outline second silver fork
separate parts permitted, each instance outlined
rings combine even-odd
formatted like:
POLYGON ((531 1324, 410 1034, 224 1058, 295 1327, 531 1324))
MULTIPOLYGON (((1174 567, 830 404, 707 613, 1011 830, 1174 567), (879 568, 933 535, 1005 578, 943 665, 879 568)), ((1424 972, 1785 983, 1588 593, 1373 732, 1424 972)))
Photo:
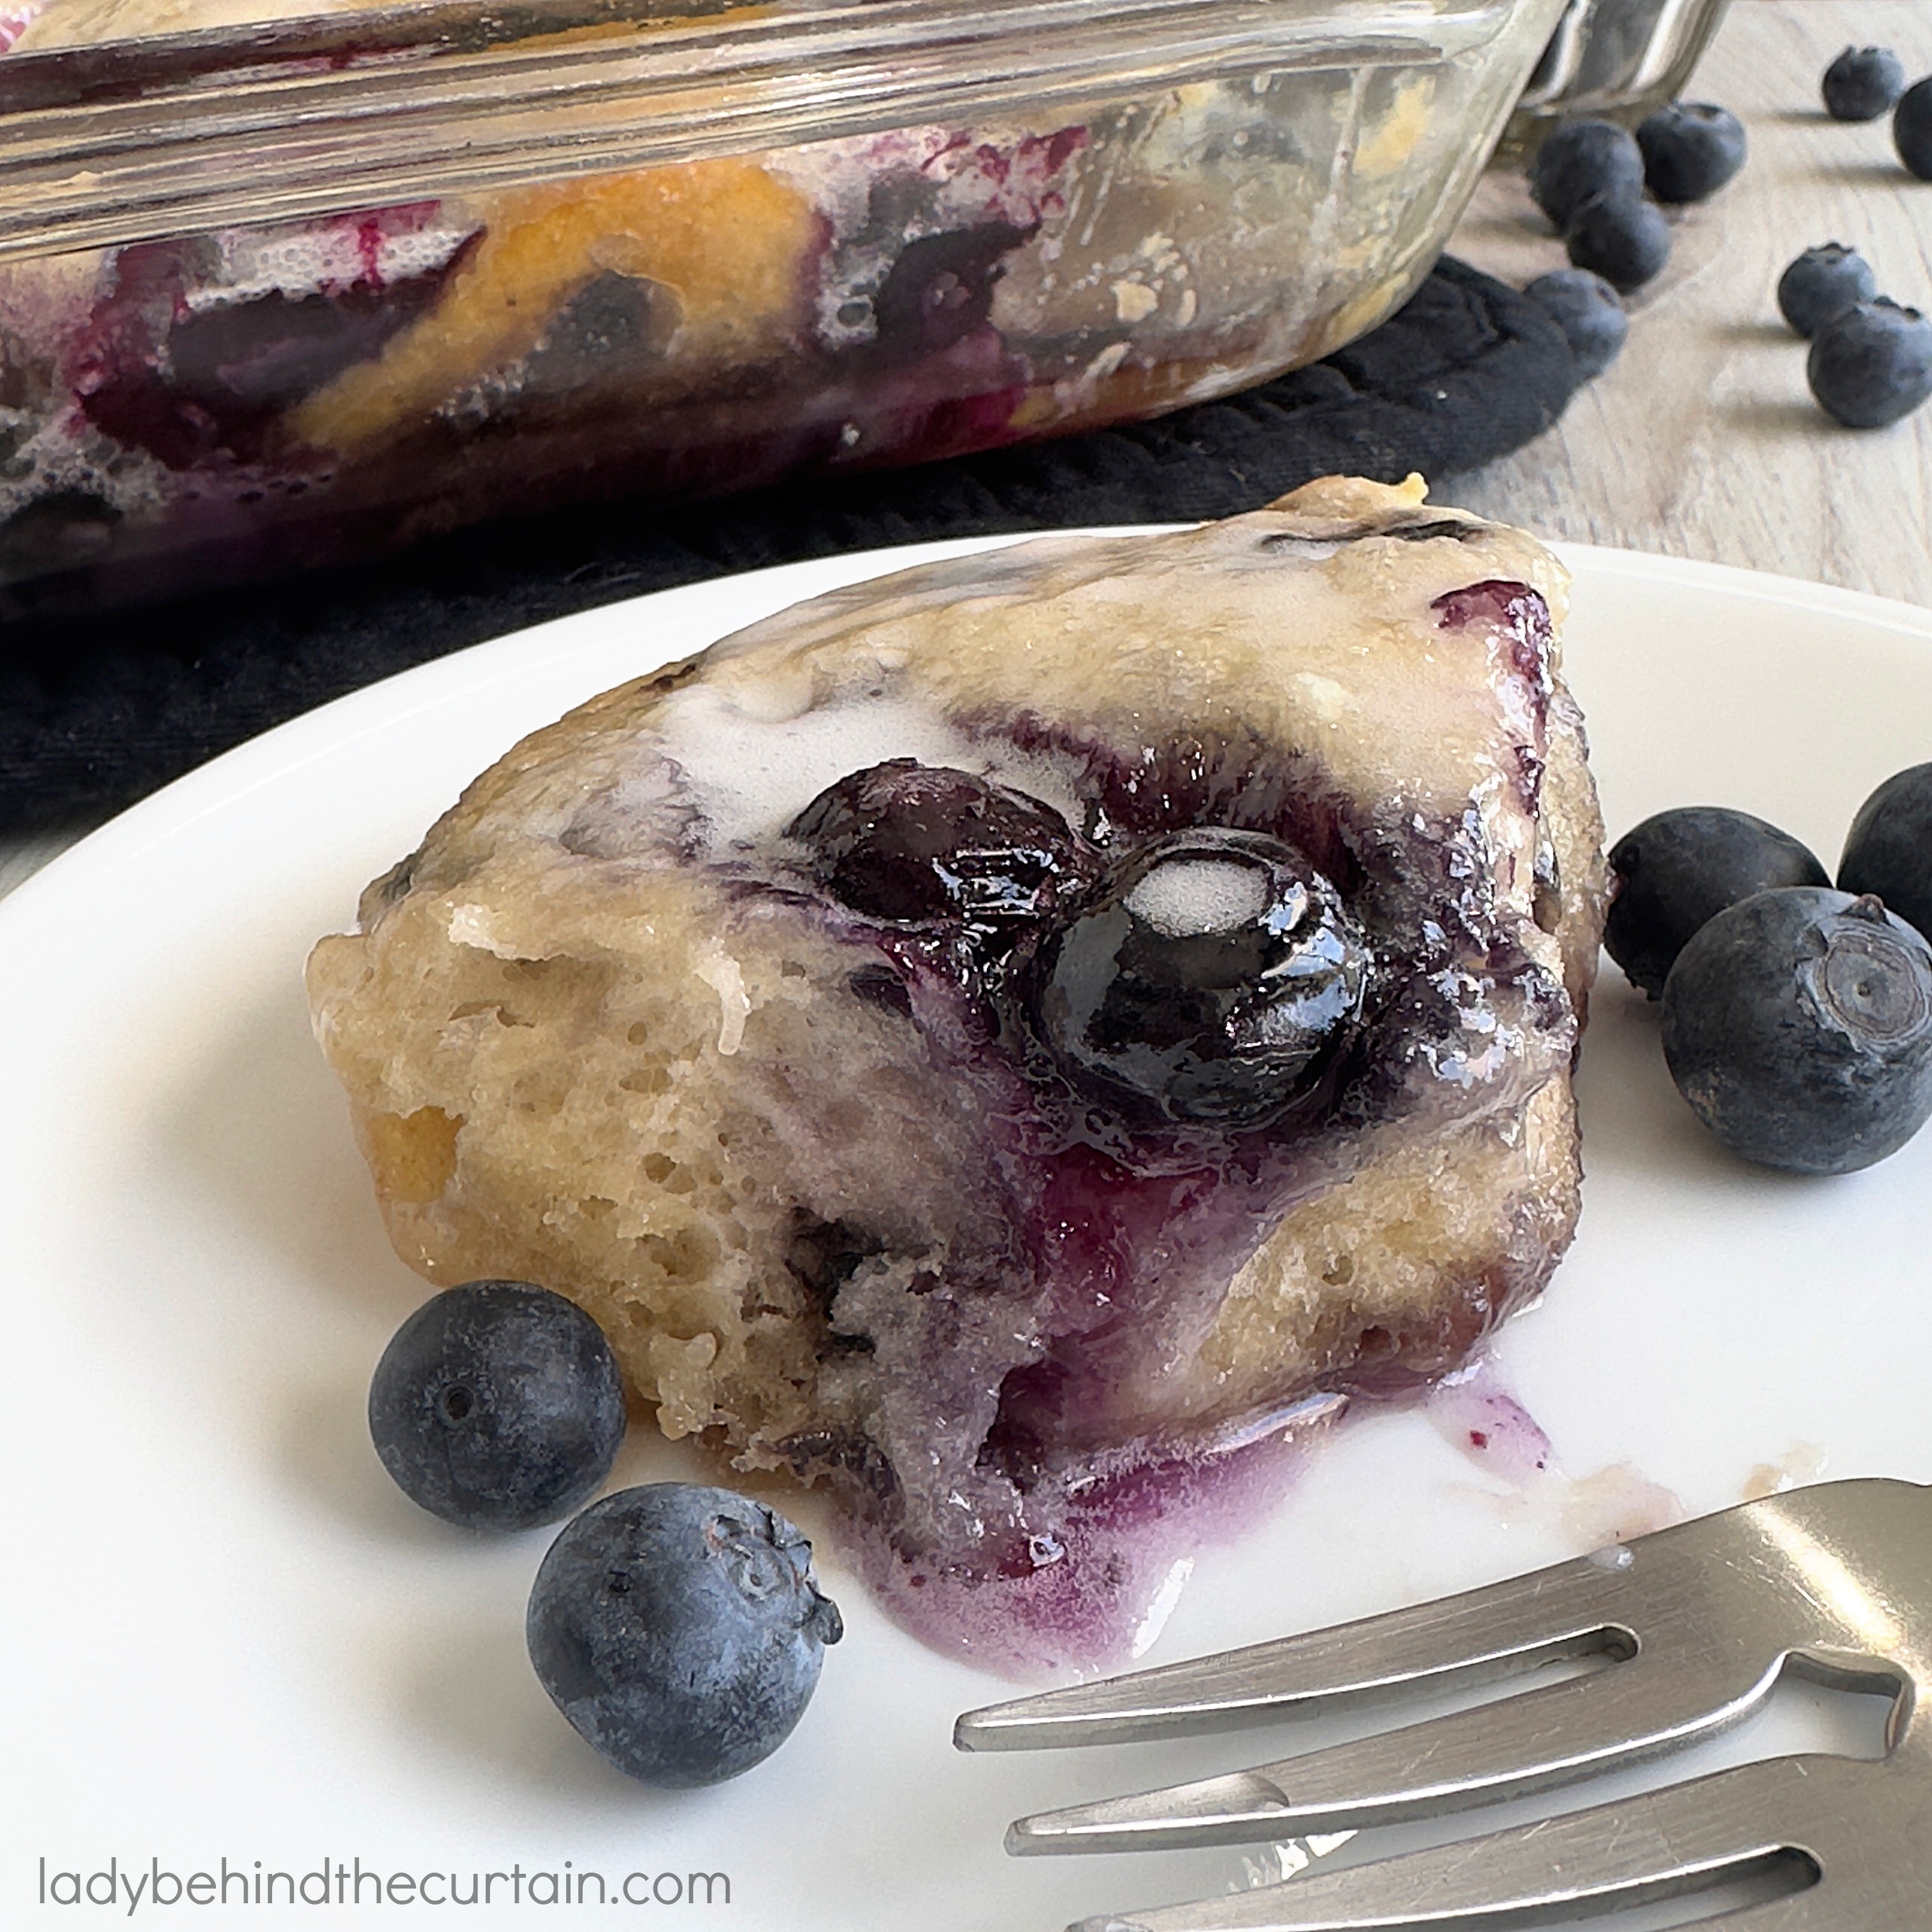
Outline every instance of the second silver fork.
POLYGON ((1932 1932, 1932 1719, 1918 1714, 1921 1694, 1932 1689, 1932 1488, 1868 1478, 1814 1486, 1745 1504, 1497 1586, 1300 1636, 1008 1702, 962 1716, 955 1742, 971 1750, 1105 1742, 1229 1728, 1304 1709, 1345 1708, 1493 1682, 1562 1659, 1598 1655, 1612 1660, 1604 1670, 1361 1740, 1196 1782, 1022 1818, 1008 1832, 1010 1851, 1037 1852, 1237 1843, 1357 1829, 1519 1797, 1659 1756, 1714 1734, 1759 1709, 1783 1672, 1892 1698, 1883 1758, 1873 1762, 1811 1754, 1748 1763, 1642 1796, 1465 1841, 1192 1904, 1085 1922, 1080 1932, 1352 1932, 1352 1928, 1548 1924, 1777 1867, 1790 1882, 1786 1895, 1724 1919, 1742 1932, 1932 1932))

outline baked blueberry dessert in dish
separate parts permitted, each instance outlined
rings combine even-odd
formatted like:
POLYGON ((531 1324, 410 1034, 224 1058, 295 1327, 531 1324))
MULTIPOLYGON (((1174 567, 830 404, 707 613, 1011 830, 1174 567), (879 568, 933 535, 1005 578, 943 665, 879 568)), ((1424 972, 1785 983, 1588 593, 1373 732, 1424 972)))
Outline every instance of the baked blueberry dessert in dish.
POLYGON ((1526 535, 1423 502, 1421 489, 1328 478, 1250 516, 1166 536, 1054 537, 892 576, 810 602, 590 703, 512 749, 362 900, 358 931, 322 940, 308 969, 317 1036, 344 1085, 397 1250, 432 1281, 541 1280, 588 1309, 665 1432, 712 1439, 742 1472, 785 1472, 836 1495, 870 1580, 914 1628, 997 1665, 1099 1663, 1126 1646, 1171 1568, 1176 1525, 1196 1538, 1304 1420, 1450 1372, 1546 1281, 1576 1222, 1580 1166, 1570 1075, 1602 922, 1600 830, 1579 715, 1559 675, 1562 567, 1526 535))
POLYGON ((1424 281, 1478 178, 1561 0, 1406 0, 1267 6, 1215 0, 544 0, 532 6, 359 0, 13 0, 0 10, 0 106, 22 165, 0 176, 0 616, 99 608, 402 549, 466 524, 590 501, 662 504, 996 448, 1205 403, 1330 355, 1394 314, 1424 281))

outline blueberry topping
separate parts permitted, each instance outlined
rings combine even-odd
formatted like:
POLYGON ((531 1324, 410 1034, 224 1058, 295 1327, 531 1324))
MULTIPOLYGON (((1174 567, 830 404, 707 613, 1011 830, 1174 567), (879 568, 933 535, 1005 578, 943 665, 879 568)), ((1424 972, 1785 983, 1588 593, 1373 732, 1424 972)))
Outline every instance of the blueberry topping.
POLYGON ((1260 833, 1210 829, 1178 832, 1152 842, 1115 868, 1092 898, 1046 941, 1035 963, 1031 1010, 1035 1028, 1060 1066, 1074 1078, 1152 1107, 1170 1120, 1258 1126, 1308 1093, 1359 1019, 1371 972, 1366 946, 1333 886, 1288 846, 1260 833))
POLYGON ((1642 189, 1645 169, 1642 153, 1630 130, 1611 122, 1583 118, 1562 122, 1550 132, 1538 151, 1528 170, 1528 186, 1535 202, 1558 231, 1565 232, 1586 201, 1600 196, 1635 197, 1642 189))
POLYGON ((595 1321, 561 1295, 526 1282, 484 1280, 452 1288, 431 1298, 403 1324, 382 1354, 370 1384, 368 1418, 375 1448, 386 1468, 410 1498, 436 1515, 467 1528, 518 1529, 559 1520, 592 1495, 608 1475, 626 1430, 622 1381, 613 1353, 595 1321))
POLYGON ((1853 249, 1832 242, 1808 249, 1787 266, 1778 284, 1776 298, 1780 314, 1797 334, 1808 339, 1841 314, 1876 295, 1876 276, 1868 263, 1853 249))
POLYGON ((1743 1158, 1773 1167, 1817 1174, 1852 1172, 1897 1151, 1932 1115, 1932 945, 1876 900, 1822 888, 1793 886, 1757 894, 1718 914, 1688 943, 1665 984, 1662 1013, 1664 1052, 1679 1090, 1708 1128, 1743 1158))
POLYGON ((1814 338, 1808 357, 1807 377, 1814 396, 1828 413, 1846 426, 1862 428, 1886 427, 1911 412, 1932 395, 1932 325, 1916 310, 1900 306, 1882 297, 1857 304, 1826 324, 1814 338))
POLYGON ((965 772, 902 758, 851 773, 818 795, 787 828, 787 836, 809 848, 808 868, 829 892, 854 910, 878 920, 914 926, 958 920, 986 937, 1012 936, 1018 922, 1040 916, 1094 874, 1092 851, 1052 808, 1038 800, 965 772))
POLYGON ((1573 266, 1598 274, 1620 291, 1628 293, 1652 279, 1666 263, 1671 248, 1669 224, 1654 203, 1634 194, 1600 196, 1585 202, 1575 213, 1565 232, 1566 248, 1573 266))
POLYGON ((1680 950, 1702 926, 1726 906, 1774 886, 1828 886, 1829 878, 1817 858, 1798 841, 1754 814, 1723 807, 1685 807, 1667 810, 1644 820, 1618 842, 1608 856, 1614 895, 1605 924, 1604 946, 1631 982, 1656 999, 1680 950))
POLYGON ((1932 181, 1932 76, 1916 82, 1900 96, 1894 110, 1893 131, 1895 148, 1905 167, 1918 178, 1932 181))
POLYGON ((1610 366, 1622 349, 1628 334, 1628 320, 1616 290, 1601 277, 1586 269, 1574 268, 1547 273, 1528 284, 1523 292, 1550 314, 1562 330, 1584 379, 1593 378, 1610 366))
POLYGON ((1932 940, 1932 762, 1910 767, 1887 780, 1865 801, 1854 818, 1840 861, 1837 884, 1841 891, 1879 896, 1891 911, 1932 940))
POLYGON ((187 297, 206 274, 197 253, 206 244, 166 242, 122 248, 113 259, 112 286, 94 313, 92 350, 102 364, 101 375, 79 398, 88 421, 116 440, 137 447, 173 470, 260 459, 269 448, 280 413, 350 368, 374 358, 392 338, 425 314, 468 251, 466 247, 430 272, 382 284, 359 279, 299 296, 277 288, 236 301, 193 304, 187 297))
POLYGON ((1660 202, 1676 205, 1703 201, 1729 182, 1742 167, 1746 155, 1746 134, 1742 123, 1728 110, 1711 104, 1672 102, 1653 112, 1639 125, 1635 136, 1643 159, 1646 185, 1660 202))
POLYGON ((790 1522, 758 1502, 719 1488, 664 1483, 622 1490, 590 1508, 561 1532, 538 1568, 529 1603, 525 1632, 532 1664, 545 1689, 576 1730, 613 1766, 648 1784, 677 1789, 714 1784, 737 1775, 771 1755, 795 1728, 818 1682, 824 1649, 843 1634, 838 1610, 815 1586, 808 1542, 790 1522))
POLYGON ((1906 75, 1902 63, 1889 48, 1846 46, 1828 66, 1822 79, 1822 96, 1826 111, 1834 119, 1850 123, 1876 120, 1893 106, 1905 88, 1906 75))

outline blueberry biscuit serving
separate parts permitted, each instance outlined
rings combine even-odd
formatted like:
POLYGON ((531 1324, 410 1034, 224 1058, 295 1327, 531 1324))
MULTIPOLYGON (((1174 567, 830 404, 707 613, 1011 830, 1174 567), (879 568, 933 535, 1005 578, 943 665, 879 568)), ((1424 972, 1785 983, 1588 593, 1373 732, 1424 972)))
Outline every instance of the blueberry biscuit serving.
POLYGON ((832 1489, 859 1526, 869 1574, 904 1616, 989 1660, 1097 1660, 1132 1631, 1161 1574, 1132 1554, 1152 1524, 1208 1517, 1262 1445, 1348 1396, 1402 1392, 1453 1370, 1544 1283, 1574 1227, 1579 1172, 1570 1072, 1602 921, 1600 830, 1578 715, 1558 674, 1562 567, 1523 533, 1423 504, 1421 490, 1328 478, 1256 514, 1161 538, 1051 538, 909 572, 813 601, 590 703, 514 748, 362 901, 359 931, 322 940, 309 967, 318 1037, 345 1087, 394 1245, 431 1280, 535 1279, 586 1307, 667 1433, 706 1433, 746 1470, 782 1470, 832 1489))

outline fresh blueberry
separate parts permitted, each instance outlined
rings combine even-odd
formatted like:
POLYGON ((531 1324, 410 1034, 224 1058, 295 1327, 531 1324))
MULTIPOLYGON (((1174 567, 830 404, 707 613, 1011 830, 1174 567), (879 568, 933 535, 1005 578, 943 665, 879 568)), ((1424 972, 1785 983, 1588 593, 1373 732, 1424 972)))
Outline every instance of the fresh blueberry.
POLYGON ((1841 891, 1876 895, 1893 913, 1932 939, 1932 762, 1910 767, 1887 780, 1862 806, 1852 824, 1840 862, 1837 883, 1841 891))
POLYGON ((869 917, 905 925, 957 919, 988 933, 1013 933, 1016 923, 1049 912, 1061 896, 1090 878, 1096 866, 1090 850, 1050 806, 1028 795, 964 772, 902 758, 851 773, 821 793, 787 827, 787 836, 807 848, 808 869, 843 904, 869 917))
POLYGON ((1668 223, 1654 203, 1634 194, 1587 200, 1574 214, 1564 238, 1572 265, 1599 274, 1622 292, 1628 293, 1652 279, 1662 269, 1670 254, 1670 236, 1668 223))
POLYGON ((1790 263, 1779 280, 1776 297, 1781 314, 1798 335, 1809 339, 1840 314, 1876 295, 1876 276, 1868 262, 1853 250, 1834 242, 1809 248, 1790 263))
POLYGON ((404 1323, 382 1354, 370 1387, 368 1418, 375 1448, 386 1468, 410 1498, 436 1515, 468 1528, 517 1529, 558 1520, 592 1494, 608 1474, 626 1430, 622 1378, 610 1346, 593 1319, 560 1295, 526 1282, 484 1280, 452 1288, 432 1298, 404 1323))
POLYGON ((1562 122, 1550 131, 1530 164, 1528 179, 1532 196, 1559 232, 1565 231, 1584 202, 1600 196, 1633 197, 1641 191, 1645 176, 1642 154, 1630 130, 1616 124, 1599 119, 1580 118, 1562 122))
POLYGON ((1586 380, 1599 374, 1614 361, 1622 348, 1628 334, 1628 320, 1616 290, 1602 278, 1584 268, 1572 268, 1548 273, 1529 283, 1523 291, 1556 320, 1576 358, 1580 374, 1586 380))
POLYGON ((1880 298, 1856 304, 1823 326, 1814 339, 1807 360, 1808 380, 1814 396, 1826 412, 1848 427, 1880 428, 1901 419, 1932 396, 1932 325, 1917 311, 1880 298))
POLYGON ((1904 90, 1906 77, 1901 62, 1890 50, 1873 46, 1858 48, 1847 46, 1828 66, 1822 77, 1822 92, 1825 108, 1832 118, 1846 122, 1863 122, 1877 119, 1894 105, 1904 90))
POLYGON ((1829 877, 1817 858, 1798 840, 1751 814, 1725 807, 1681 807, 1654 814, 1622 836, 1608 855, 1613 896, 1605 925, 1604 946, 1632 983, 1657 999, 1677 956, 1693 935, 1720 910, 1746 897, 1774 887, 1828 885, 1829 877))
POLYGON ((1172 833, 1142 848, 1117 868, 1094 898, 1046 941, 1036 962, 1031 1010, 1035 1028, 1062 1068, 1076 1079, 1153 1108, 1168 1118, 1244 1126, 1262 1124, 1308 1091, 1359 1018, 1371 970, 1366 944, 1332 885, 1291 848, 1260 833, 1206 828, 1172 833))
POLYGON ((1893 130, 1894 145, 1905 167, 1920 179, 1932 180, 1932 76, 1916 82, 1900 96, 1894 109, 1893 130))
POLYGON ((1932 945, 1874 898, 1810 886, 1757 893, 1712 917, 1684 948, 1664 986, 1662 1042, 1674 1081, 1699 1117, 1733 1152, 1762 1165, 1814 1174, 1852 1172, 1896 1152, 1932 1115, 1932 945))
POLYGON ((1639 124, 1635 136, 1643 158, 1645 184, 1659 202, 1676 205, 1703 201, 1729 182, 1742 169, 1746 157, 1746 136, 1742 122, 1728 110, 1711 104, 1672 102, 1654 112, 1639 124))
POLYGON ((840 1640, 843 1624, 836 1606, 816 1588, 808 1543, 790 1522, 759 1503, 720 1488, 664 1483, 621 1490, 588 1508, 560 1532, 537 1572, 528 1606, 525 1631, 532 1662, 546 1690, 575 1730, 610 1763, 646 1784, 676 1789, 714 1784, 742 1773, 774 1752, 796 1726, 819 1680, 824 1647, 840 1640))

